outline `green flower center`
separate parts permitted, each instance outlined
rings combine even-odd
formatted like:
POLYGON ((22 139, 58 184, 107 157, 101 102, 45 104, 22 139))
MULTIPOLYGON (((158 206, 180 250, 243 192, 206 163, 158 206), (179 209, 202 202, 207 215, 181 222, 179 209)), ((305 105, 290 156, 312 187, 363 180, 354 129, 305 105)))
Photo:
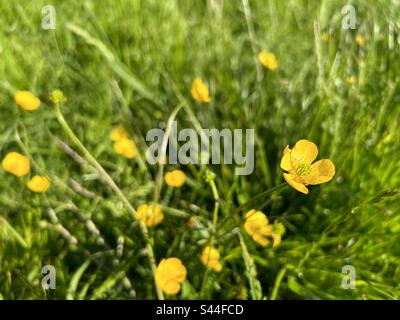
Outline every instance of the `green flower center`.
POLYGON ((302 177, 311 175, 312 171, 312 170, 311 166, 306 164, 302 164, 296 168, 296 173, 297 175, 302 177))

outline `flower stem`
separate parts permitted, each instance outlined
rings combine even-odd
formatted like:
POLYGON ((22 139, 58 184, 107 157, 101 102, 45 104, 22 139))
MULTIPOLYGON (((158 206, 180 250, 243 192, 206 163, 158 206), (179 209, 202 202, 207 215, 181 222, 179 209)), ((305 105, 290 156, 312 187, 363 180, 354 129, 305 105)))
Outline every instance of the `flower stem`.
MULTIPOLYGON (((72 142, 76 145, 79 150, 90 164, 96 169, 101 177, 110 187, 125 206, 126 208, 139 223, 141 232, 146 244, 146 250, 148 258, 150 263, 151 269, 152 274, 154 279, 156 268, 155 256, 151 242, 150 242, 148 229, 146 225, 137 219, 136 211, 131 204, 124 194, 111 177, 105 170, 91 153, 87 149, 75 134, 70 127, 66 121, 61 111, 61 107, 58 102, 56 105, 56 116, 58 121, 65 132, 72 142)), ((155 284, 158 300, 164 300, 164 296, 160 288, 155 284)))
MULTIPOLYGON (((164 136, 162 141, 161 148, 161 154, 160 159, 158 165, 158 172, 157 174, 155 186, 153 200, 154 203, 157 203, 159 199, 162 187, 163 181, 164 164, 166 163, 166 154, 168 145, 169 137, 171 133, 171 129, 173 125, 173 123, 178 113, 183 106, 182 102, 174 109, 169 118, 167 124, 164 136)), ((174 140, 173 143, 177 143, 174 140)))
POLYGON ((217 231, 227 222, 233 217, 241 211, 246 208, 255 201, 273 193, 274 192, 286 186, 287 184, 288 183, 284 182, 259 194, 252 198, 248 201, 240 206, 235 210, 226 218, 225 218, 217 228, 217 231))
MULTIPOLYGON (((220 199, 217 187, 215 183, 215 176, 212 172, 207 170, 206 175, 206 179, 211 188, 213 195, 213 196, 215 203, 213 213, 212 228, 210 237, 209 242, 211 248, 213 247, 215 242, 217 231, 218 216, 220 204, 220 199)), ((209 272, 209 268, 207 265, 204 273, 201 287, 200 292, 202 293, 205 287, 206 281, 209 272)), ((211 250, 209 250, 209 256, 206 261, 210 261, 211 250)))

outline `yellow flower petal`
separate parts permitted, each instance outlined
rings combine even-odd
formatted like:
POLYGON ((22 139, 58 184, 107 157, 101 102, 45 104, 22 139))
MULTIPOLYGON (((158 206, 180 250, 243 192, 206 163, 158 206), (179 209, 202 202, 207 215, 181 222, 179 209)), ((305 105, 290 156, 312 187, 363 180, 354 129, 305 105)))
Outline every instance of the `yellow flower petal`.
POLYGON ((315 185, 327 182, 331 180, 335 174, 335 167, 331 160, 327 159, 323 159, 318 161, 311 165, 312 170, 313 174, 309 177, 304 178, 305 183, 313 185, 315 185))
POLYGON ((309 165, 315 160, 318 154, 318 149, 316 145, 314 143, 304 139, 298 141, 293 148, 291 152, 291 163, 294 168, 297 168, 300 164, 304 164, 309 165))
POLYGON ((267 237, 272 235, 273 227, 269 223, 268 219, 266 215, 260 211, 253 210, 247 212, 245 216, 246 220, 244 227, 245 231, 258 243, 262 246, 268 245, 269 241, 267 237))
POLYGON ((40 107, 41 101, 29 91, 17 91, 15 95, 15 100, 16 104, 20 106, 23 109, 27 111, 34 111, 38 109, 40 107))
POLYGON ((121 155, 129 159, 135 158, 137 154, 137 151, 136 146, 133 140, 126 138, 122 138, 114 143, 113 148, 116 153, 121 155))
POLYGON ((27 186, 32 192, 41 193, 46 192, 50 186, 50 180, 47 178, 43 176, 39 176, 37 175, 33 177, 32 178, 27 184, 27 186))
POLYGON ((137 209, 137 218, 149 227, 153 227, 157 225, 163 221, 164 215, 161 210, 158 206, 154 204, 153 205, 141 204, 137 209))
POLYGON ((273 243, 273 247, 274 247, 278 246, 281 242, 281 235, 279 234, 274 234, 272 235, 273 243))
POLYGON ((111 132, 110 137, 112 141, 117 141, 121 140, 125 138, 128 138, 128 133, 125 128, 121 125, 117 125, 119 126, 114 127, 111 132))
POLYGON ((202 253, 201 260, 203 264, 204 265, 209 268, 211 268, 218 272, 221 271, 222 267, 221 263, 219 262, 219 258, 220 256, 219 251, 215 248, 210 246, 206 246, 203 250, 202 253))
POLYGON ((187 275, 187 271, 185 267, 182 263, 180 259, 173 257, 174 258, 163 259, 159 264, 156 269, 155 276, 156 285, 163 291, 168 294, 174 295, 178 293, 181 287, 181 283, 185 280, 187 275))
POLYGON ((365 37, 359 34, 358 34, 355 39, 356 43, 360 46, 363 46, 365 43, 366 42, 365 37))
POLYGON ((5 171, 14 175, 20 177, 24 176, 28 174, 30 170, 30 162, 29 158, 17 152, 9 152, 5 157, 2 162, 2 166, 5 171))
POLYGON ((281 160, 281 161, 280 165, 282 169, 288 171, 292 170, 291 159, 291 149, 288 147, 290 146, 286 146, 284 150, 284 154, 281 160))
POLYGON ((180 290, 181 286, 178 282, 174 280, 170 280, 164 285, 163 290, 166 293, 172 295, 176 295, 180 290))
POLYGON ((298 191, 304 193, 304 194, 308 194, 309 191, 308 190, 304 184, 300 183, 295 180, 295 176, 291 174, 283 173, 284 178, 288 184, 298 191))
POLYGON ((277 69, 279 66, 276 56, 272 53, 263 51, 259 53, 258 58, 259 62, 265 67, 268 69, 273 70, 277 69))
POLYGON ((208 87, 203 83, 202 79, 198 77, 193 81, 191 90, 191 94, 194 99, 200 102, 207 103, 210 101, 209 92, 208 87))
POLYGON ((182 187, 186 180, 186 174, 182 171, 177 169, 170 172, 167 172, 165 175, 165 181, 167 185, 178 188, 182 187))
POLYGON ((270 241, 269 240, 268 238, 259 234, 254 234, 252 237, 254 241, 258 243, 259 244, 264 247, 268 245, 270 241))

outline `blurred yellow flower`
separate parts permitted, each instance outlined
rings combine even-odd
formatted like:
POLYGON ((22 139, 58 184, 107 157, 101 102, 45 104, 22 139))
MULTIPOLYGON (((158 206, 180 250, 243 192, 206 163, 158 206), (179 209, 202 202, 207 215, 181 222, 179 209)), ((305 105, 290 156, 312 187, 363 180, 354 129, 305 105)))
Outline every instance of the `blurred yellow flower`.
POLYGON ((272 238, 273 243, 273 247, 278 246, 281 242, 281 237, 285 231, 285 226, 281 223, 276 223, 270 226, 267 216, 260 211, 253 210, 248 211, 245 216, 246 220, 244 226, 246 232, 258 243, 262 246, 267 246, 269 243, 269 238, 272 238))
POLYGON ((153 227, 159 224, 163 220, 164 216, 164 215, 158 205, 152 204, 153 205, 141 204, 137 209, 137 218, 149 227, 153 227))
POLYGON ((328 32, 324 32, 323 34, 322 32, 321 38, 323 42, 329 42, 330 40, 330 34, 328 32))
POLYGON ((16 104, 20 106, 23 109, 28 111, 32 111, 37 110, 40 106, 41 102, 40 99, 35 96, 29 91, 17 91, 15 95, 15 100, 16 104))
POLYGON ((313 162, 316 158, 318 154, 318 149, 315 144, 307 140, 303 139, 298 141, 292 149, 286 146, 280 165, 282 169, 288 171, 288 173, 284 173, 283 175, 288 184, 298 191, 308 195, 307 185, 315 185, 324 183, 330 181, 335 174, 335 167, 331 160, 327 159, 320 160, 314 163, 313 162))
POLYGON ((29 158, 16 152, 9 152, 5 157, 2 162, 2 166, 5 171, 19 177, 24 176, 28 174, 30 170, 30 163, 29 158))
POLYGON ((359 34, 357 36, 356 34, 355 41, 359 46, 363 46, 365 43, 366 42, 365 37, 359 34))
POLYGON ((200 218, 197 216, 193 216, 189 218, 186 222, 186 226, 191 229, 194 228, 199 228, 201 225, 200 218))
POLYGON ((354 76, 350 76, 346 78, 346 82, 350 85, 356 84, 357 82, 357 78, 354 76))
POLYGON ((163 291, 167 294, 176 295, 180 291, 182 282, 186 279, 187 271, 185 267, 182 263, 180 259, 173 257, 174 258, 162 259, 156 269, 155 276, 155 281, 157 286, 163 291))
POLYGON ((43 176, 39 176, 37 175, 31 178, 27 184, 27 186, 32 192, 41 193, 46 192, 50 186, 50 180, 47 178, 43 176))
POLYGON ((111 132, 110 137, 112 141, 118 141, 124 138, 128 138, 128 133, 126 129, 121 125, 118 125, 114 127, 111 132))
POLYGON ((53 91, 52 92, 50 95, 50 99, 53 103, 58 104, 63 103, 67 101, 67 99, 64 95, 62 91, 58 89, 57 89, 53 91))
POLYGON ((205 246, 202 252, 201 259, 201 260, 204 266, 211 268, 218 272, 220 272, 222 268, 222 266, 220 262, 219 261, 220 256, 219 252, 216 248, 209 246, 205 246))
POLYGON ((165 181, 167 185, 178 188, 182 187, 185 182, 186 178, 186 174, 182 171, 177 169, 175 169, 165 174, 165 181))
POLYGON ((281 242, 281 236, 282 235, 273 233, 271 236, 273 240, 273 247, 274 247, 278 246, 281 242))
POLYGON ((244 226, 245 230, 253 239, 255 241, 261 245, 264 246, 268 245, 269 242, 268 237, 272 235, 272 227, 269 223, 268 219, 266 215, 260 211, 257 211, 253 209, 248 211, 245 216, 246 220, 244 226))
POLYGON ((263 51, 259 53, 258 58, 259 62, 265 67, 270 70, 276 70, 279 66, 276 56, 272 53, 263 51))
POLYGON ((201 78, 197 77, 192 83, 191 94, 193 98, 194 99, 200 102, 207 103, 210 101, 209 93, 209 89, 208 88, 204 83, 201 78))
POLYGON ((162 118, 163 114, 161 111, 157 110, 154 112, 154 117, 159 120, 160 119, 162 118))
POLYGON ((114 143, 113 148, 116 153, 121 155, 129 159, 135 158, 137 154, 137 149, 135 144, 133 140, 126 138, 122 138, 114 143))

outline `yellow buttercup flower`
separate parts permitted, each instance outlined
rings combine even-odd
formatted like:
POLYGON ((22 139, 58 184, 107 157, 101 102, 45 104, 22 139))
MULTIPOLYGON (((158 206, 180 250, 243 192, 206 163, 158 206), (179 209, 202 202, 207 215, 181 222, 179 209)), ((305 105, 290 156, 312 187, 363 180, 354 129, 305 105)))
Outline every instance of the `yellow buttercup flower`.
POLYGON ((276 57, 273 53, 263 51, 259 53, 258 58, 259 62, 265 67, 270 70, 276 70, 279 66, 278 61, 276 57))
POLYGON ((126 129, 121 125, 117 125, 119 126, 114 127, 111 132, 110 137, 112 141, 117 141, 121 140, 125 138, 128 138, 128 133, 126 129))
POLYGON ((158 205, 152 204, 153 205, 141 204, 137 209, 137 218, 149 227, 153 227, 159 224, 163 220, 164 216, 164 215, 158 205))
POLYGON ((28 111, 32 111, 37 110, 40 106, 41 102, 40 99, 35 96, 29 91, 17 91, 15 95, 15 100, 16 104, 20 106, 23 109, 28 111))
POLYGON ((41 193, 46 192, 50 186, 50 180, 47 178, 43 176, 39 176, 37 175, 33 177, 32 178, 27 184, 27 186, 32 192, 41 193))
POLYGON ((248 211, 245 216, 246 220, 244 226, 245 230, 254 240, 262 246, 267 246, 270 242, 269 238, 271 238, 273 242, 273 247, 278 246, 281 242, 281 238, 285 231, 285 226, 281 223, 276 223, 270 226, 267 216, 263 212, 252 209, 253 210, 248 211))
POLYGON ((165 176, 165 180, 166 184, 172 187, 180 188, 184 184, 186 179, 186 174, 182 171, 177 169, 166 173, 165 176))
POLYGON ((359 34, 358 34, 355 39, 355 41, 359 46, 363 46, 365 43, 366 42, 365 37, 359 34))
POLYGON ((114 143, 113 148, 116 153, 121 155, 129 159, 135 158, 137 154, 137 149, 135 144, 133 140, 126 138, 122 138, 114 143))
POLYGON ((245 216, 246 220, 244 226, 245 230, 253 239, 255 241, 261 245, 264 246, 268 245, 269 242, 268 237, 272 235, 272 227, 269 223, 268 219, 266 215, 260 211, 253 210, 247 212, 245 216))
POLYGON ((210 100, 208 87, 205 85, 201 78, 197 77, 192 83, 191 94, 193 98, 194 99, 200 102, 204 103, 208 103, 210 100))
POLYGON ((298 191, 308 195, 307 185, 315 185, 324 183, 330 181, 335 174, 335 167, 331 160, 327 159, 320 160, 314 163, 313 162, 316 158, 318 154, 318 148, 314 143, 304 139, 299 141, 298 141, 292 149, 286 146, 280 165, 282 169, 288 171, 288 173, 284 173, 283 176, 288 184, 298 191))
POLYGON ((202 251, 201 260, 204 266, 214 269, 215 271, 220 272, 222 268, 222 266, 219 260, 220 256, 220 255, 219 251, 215 248, 210 246, 206 246, 202 251))
POLYGON ((2 166, 5 171, 19 177, 24 176, 28 174, 30 170, 30 163, 29 158, 16 152, 9 152, 5 157, 2 162, 2 166))
POLYGON ((185 267, 182 263, 180 259, 173 257, 174 258, 162 259, 156 269, 155 276, 155 281, 157 286, 163 291, 167 294, 176 295, 180 291, 182 282, 186 279, 187 271, 185 267))

